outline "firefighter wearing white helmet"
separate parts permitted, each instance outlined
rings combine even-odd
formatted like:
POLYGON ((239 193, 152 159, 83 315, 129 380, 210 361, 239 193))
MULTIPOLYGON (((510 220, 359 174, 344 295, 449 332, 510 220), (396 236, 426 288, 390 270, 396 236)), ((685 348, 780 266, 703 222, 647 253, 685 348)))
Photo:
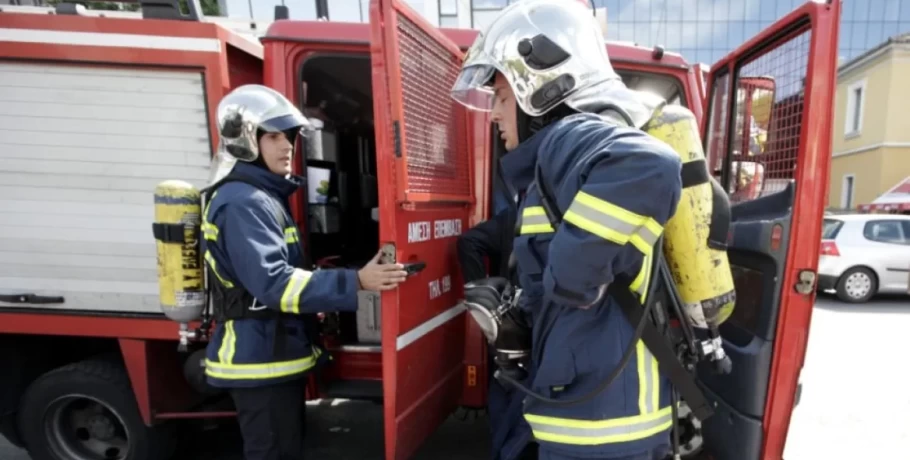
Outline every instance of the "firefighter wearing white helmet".
MULTIPOLYGON (((470 109, 489 112, 508 151, 501 161, 502 172, 514 190, 528 190, 518 205, 520 219, 512 249, 521 290, 517 306, 534 318, 527 351, 514 349, 522 333, 508 321, 507 308, 490 301, 489 291, 506 283, 471 283, 464 288, 467 308, 496 314, 473 314, 501 324, 483 330, 499 331, 499 337, 487 337, 503 356, 516 357, 514 364, 497 358, 499 378, 516 388, 525 401, 510 406, 529 427, 526 433, 514 426, 494 427, 511 433, 500 452, 505 460, 525 442, 537 441, 540 459, 663 459, 668 450, 673 419, 669 373, 689 391, 693 382, 642 308, 666 293, 655 280, 665 226, 686 204, 680 202, 684 186, 705 185, 710 200, 712 191, 702 162, 693 179, 685 177, 679 152, 699 145, 671 145, 647 134, 669 123, 660 118, 674 110, 655 97, 629 90, 612 68, 600 29, 590 10, 578 3, 562 0, 524 0, 506 7, 478 37, 468 52, 450 95, 470 109), (637 332, 638 322, 655 334, 637 332)), ((694 411, 711 416, 701 393, 688 391, 694 411)), ((676 114, 671 123, 689 123, 691 119, 676 114)))
POLYGON ((303 459, 304 406, 302 379, 328 356, 316 343, 315 314, 322 311, 356 311, 358 289, 381 290, 392 289, 407 276, 399 264, 377 265, 378 256, 360 270, 341 269, 310 271, 305 268, 300 234, 289 211, 288 197, 303 184, 292 172, 296 137, 307 130, 311 123, 282 94, 262 85, 243 85, 222 98, 216 116, 221 145, 213 168, 213 183, 205 190, 210 196, 203 212, 203 249, 211 286, 212 306, 217 327, 208 346, 205 367, 208 382, 214 386, 229 389, 237 409, 246 459, 303 459))

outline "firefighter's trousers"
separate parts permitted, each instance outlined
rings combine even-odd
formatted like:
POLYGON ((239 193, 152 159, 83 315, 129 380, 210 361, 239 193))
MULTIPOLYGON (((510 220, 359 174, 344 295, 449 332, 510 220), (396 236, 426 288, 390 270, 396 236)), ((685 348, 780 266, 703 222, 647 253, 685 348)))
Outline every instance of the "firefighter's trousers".
POLYGON ((237 410, 237 416, 243 439, 244 460, 304 460, 305 410, 303 381, 297 379, 292 381, 260 387, 231 389, 231 394, 237 410))
MULTIPOLYGON (((665 460, 669 454, 669 446, 663 445, 664 446, 659 446, 650 452, 646 453, 629 456, 615 457, 595 457, 600 460, 665 460)), ((539 452, 538 460, 594 460, 595 458, 583 458, 566 456, 548 451, 543 447, 539 452)))

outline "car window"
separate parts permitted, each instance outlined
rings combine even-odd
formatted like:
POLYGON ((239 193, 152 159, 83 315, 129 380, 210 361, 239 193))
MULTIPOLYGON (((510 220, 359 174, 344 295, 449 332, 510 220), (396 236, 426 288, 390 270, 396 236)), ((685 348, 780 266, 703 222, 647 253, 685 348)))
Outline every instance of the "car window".
POLYGON ((864 237, 869 240, 883 243, 908 244, 905 234, 904 227, 900 221, 888 220, 874 220, 866 223, 864 229, 864 237))
POLYGON ((835 219, 824 219, 822 239, 834 239, 837 235, 843 225, 843 221, 835 219))

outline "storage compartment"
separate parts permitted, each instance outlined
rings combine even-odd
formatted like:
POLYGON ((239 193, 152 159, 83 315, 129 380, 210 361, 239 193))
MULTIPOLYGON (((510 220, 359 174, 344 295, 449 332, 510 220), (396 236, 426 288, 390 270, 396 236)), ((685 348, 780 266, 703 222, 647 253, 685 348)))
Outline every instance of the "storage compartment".
MULTIPOLYGON (((319 268, 361 268, 379 250, 378 197, 370 60, 367 55, 316 55, 305 59, 301 71, 301 96, 304 112, 317 128, 314 134, 305 140, 303 165, 307 183, 306 203, 307 227, 304 231, 309 258, 319 268)), ((343 344, 379 345, 381 335, 379 293, 359 292, 360 311, 356 313, 327 313, 323 330, 328 341, 343 344)))

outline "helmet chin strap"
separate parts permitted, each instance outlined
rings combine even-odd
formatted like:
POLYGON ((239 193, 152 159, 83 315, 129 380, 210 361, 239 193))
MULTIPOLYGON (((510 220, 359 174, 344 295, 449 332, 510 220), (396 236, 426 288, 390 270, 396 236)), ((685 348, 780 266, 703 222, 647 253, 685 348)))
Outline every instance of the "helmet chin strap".
POLYGON ((539 131, 552 123, 561 119, 579 112, 564 104, 560 104, 541 116, 531 116, 526 113, 516 104, 516 117, 519 143, 523 142, 530 138, 539 131))

